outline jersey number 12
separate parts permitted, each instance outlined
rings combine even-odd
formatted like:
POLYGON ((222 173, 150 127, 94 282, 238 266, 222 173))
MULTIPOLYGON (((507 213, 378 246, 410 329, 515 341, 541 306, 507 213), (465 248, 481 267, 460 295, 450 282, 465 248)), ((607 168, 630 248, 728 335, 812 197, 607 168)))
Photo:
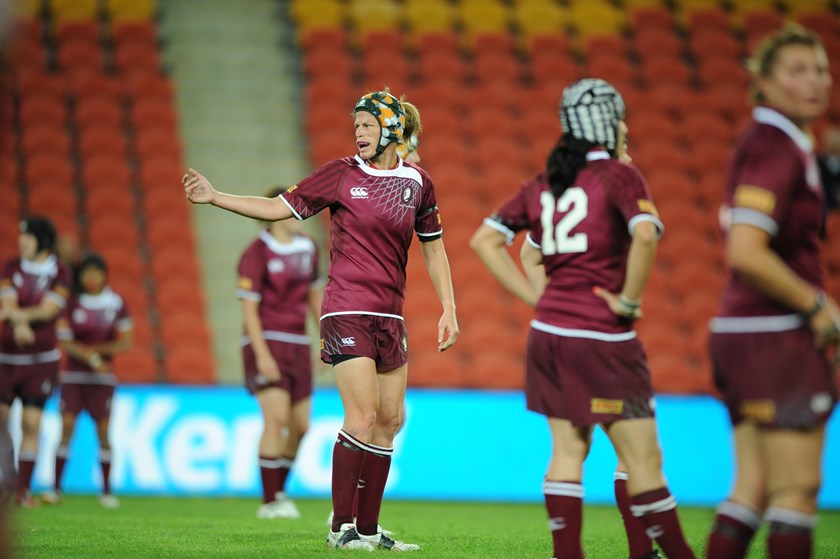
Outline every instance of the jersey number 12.
POLYGON ((542 253, 547 256, 557 254, 580 253, 588 251, 588 238, 586 233, 581 232, 570 235, 570 231, 579 224, 587 217, 588 209, 588 198, 586 192, 580 187, 570 187, 557 199, 548 191, 542 193, 540 199, 542 208, 541 217, 543 232, 541 246, 542 253), (566 214, 554 225, 553 221, 555 211, 566 214))

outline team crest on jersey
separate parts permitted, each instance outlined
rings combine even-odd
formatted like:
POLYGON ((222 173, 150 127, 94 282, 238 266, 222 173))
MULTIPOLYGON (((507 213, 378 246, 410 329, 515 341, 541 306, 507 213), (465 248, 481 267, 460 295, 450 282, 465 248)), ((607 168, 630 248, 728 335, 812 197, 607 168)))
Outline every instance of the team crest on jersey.
POLYGON ((84 323, 87 319, 87 315, 86 311, 80 308, 78 308, 73 311, 72 318, 73 322, 79 324, 84 323))
POLYGON ((654 204, 651 200, 645 199, 639 199, 637 202, 640 211, 651 214, 659 218, 659 214, 654 204))
POLYGON ((23 286, 23 279, 20 273, 19 272, 15 272, 12 279, 15 286, 19 288, 23 286))
POLYGON ((285 265, 281 259, 273 259, 268 262, 267 267, 270 273, 277 273, 281 272, 285 269, 285 265))
POLYGON ((414 196, 414 188, 409 184, 404 187, 402 191, 401 198, 401 203, 404 205, 409 204, 413 200, 414 196))
POLYGON ((772 213, 776 204, 776 197, 774 193, 763 188, 749 185, 739 185, 734 196, 735 206, 756 210, 768 214, 772 213))
POLYGON ((407 352, 407 337, 404 335, 402 338, 402 344, 404 352, 407 352))

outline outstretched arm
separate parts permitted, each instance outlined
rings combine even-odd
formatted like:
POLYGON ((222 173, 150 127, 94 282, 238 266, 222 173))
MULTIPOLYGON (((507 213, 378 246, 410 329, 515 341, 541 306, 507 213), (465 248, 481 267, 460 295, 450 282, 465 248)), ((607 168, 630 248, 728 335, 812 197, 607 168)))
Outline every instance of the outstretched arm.
POLYGON ((253 196, 239 196, 216 191, 209 180, 191 167, 184 175, 182 179, 186 198, 194 204, 210 204, 243 216, 266 221, 278 221, 290 218, 293 214, 285 202, 278 198, 269 198, 253 196))

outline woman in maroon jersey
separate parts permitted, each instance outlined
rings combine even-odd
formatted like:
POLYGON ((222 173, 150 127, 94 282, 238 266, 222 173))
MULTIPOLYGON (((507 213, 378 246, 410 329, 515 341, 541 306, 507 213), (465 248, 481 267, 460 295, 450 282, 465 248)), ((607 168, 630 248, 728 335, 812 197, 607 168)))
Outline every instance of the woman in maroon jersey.
MULTIPOLYGON (((259 445, 259 461, 263 491, 263 503, 257 511, 258 518, 299 518, 300 514, 293 501, 285 495, 285 485, 303 436, 307 430, 311 407, 312 379, 311 341, 306 332, 307 316, 319 317, 324 282, 319 273, 317 245, 311 238, 299 232, 300 226, 297 220, 270 222, 244 252, 239 260, 237 294, 241 302, 244 331, 242 350, 246 387, 257 399, 263 416, 264 426, 259 445)), ((287 189, 276 186, 265 195, 274 199, 287 189)))
POLYGON ((20 398, 22 405, 22 439, 18 459, 16 502, 22 506, 31 507, 37 505, 30 492, 30 484, 38 452, 40 425, 43 407, 58 381, 60 352, 57 346, 55 322, 66 304, 70 285, 69 271, 58 261, 55 252, 56 232, 51 220, 33 215, 21 222, 18 244, 20 257, 7 262, 0 278, 0 318, 2 325, 0 332, 0 424, 7 425, 10 408, 15 398, 20 398))
POLYGON ((750 60, 756 105, 752 123, 737 144, 729 170, 723 213, 729 278, 717 316, 711 321, 711 351, 715 380, 727 406, 734 429, 737 475, 730 498, 720 505, 708 546, 708 557, 718 559, 743 558, 763 517, 769 524, 767 543, 771 559, 811 557, 826 422, 836 404, 837 392, 824 346, 836 343, 840 314, 834 301, 824 293, 819 251, 823 196, 809 125, 826 111, 831 83, 827 58, 819 39, 799 26, 789 25, 767 38, 750 60))
POLYGON ((478 229, 471 244, 488 268, 507 289, 537 309, 528 340, 526 390, 528 408, 548 417, 554 448, 543 486, 556 559, 583 557, 580 539, 582 515, 582 468, 596 423, 604 427, 629 475, 627 485, 632 515, 640 519, 669 558, 694 558, 694 554, 685 541, 676 512, 676 503, 668 490, 662 472, 653 405, 653 393, 646 358, 631 323, 640 316, 642 292, 655 257, 657 240, 664 230, 644 181, 635 169, 616 160, 626 136, 623 99, 611 85, 600 79, 583 79, 564 90, 560 113, 564 134, 548 159, 547 170, 524 184, 520 191, 478 229), (529 230, 527 239, 538 251, 539 259, 528 267, 543 264, 549 281, 540 295, 500 246, 524 228, 529 230))
POLYGON ((61 483, 77 418, 82 411, 86 411, 96 423, 99 442, 99 458, 102 474, 103 486, 99 501, 102 506, 111 509, 120 506, 110 487, 111 447, 109 436, 110 416, 117 378, 112 369, 113 355, 131 348, 133 336, 133 324, 123 299, 107 285, 107 264, 98 254, 89 254, 80 261, 75 270, 74 291, 64 315, 58 322, 58 335, 62 348, 68 357, 67 368, 61 375, 61 399, 62 435, 56 454, 54 488, 42 495, 42 500, 49 504, 59 504, 62 499, 61 483))
POLYGON ((333 525, 327 538, 330 547, 369 550, 379 547, 410 552, 420 547, 393 540, 378 529, 378 518, 393 451, 393 440, 402 420, 407 374, 407 334, 401 315, 405 291, 406 264, 413 231, 417 234, 430 276, 443 308, 437 331, 438 350, 443 351, 454 345, 458 332, 450 270, 444 247, 433 184, 427 173, 397 157, 397 145, 409 129, 420 130, 420 119, 415 107, 403 104, 386 90, 363 95, 353 111, 357 155, 329 162, 276 198, 237 196, 216 191, 207 179, 191 168, 183 178, 186 198, 193 203, 208 203, 239 214, 267 221, 309 217, 329 207, 331 215, 330 267, 321 312, 321 358, 332 364, 346 415, 333 454, 333 525), (358 517, 353 522, 353 502, 360 477, 365 480, 365 491, 359 492, 358 517))

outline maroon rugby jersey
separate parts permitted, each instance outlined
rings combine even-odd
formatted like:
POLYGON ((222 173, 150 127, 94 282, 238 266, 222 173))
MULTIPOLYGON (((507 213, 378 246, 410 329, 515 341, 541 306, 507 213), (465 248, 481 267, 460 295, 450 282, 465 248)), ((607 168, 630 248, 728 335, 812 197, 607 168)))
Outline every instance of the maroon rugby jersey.
MULTIPOLYGON (((63 340, 72 340, 84 345, 92 345, 116 341, 121 332, 133 329, 133 323, 122 297, 107 287, 98 295, 82 294, 71 298, 64 314, 59 322, 58 337, 63 340)), ((67 370, 73 372, 95 372, 88 363, 72 356, 68 356, 67 370)), ((112 357, 103 353, 102 359, 109 363, 112 357)))
POLYGON ((298 219, 305 219, 326 208, 331 210, 331 234, 330 263, 322 308, 322 317, 338 314, 373 314, 402 318, 408 251, 414 231, 423 242, 438 239, 442 234, 433 184, 426 171, 400 160, 396 169, 382 170, 370 166, 356 156, 329 162, 280 196, 298 219))
POLYGON ((612 159, 603 150, 588 153, 588 164, 578 175, 575 181, 558 200, 551 192, 545 171, 530 180, 485 223, 507 235, 510 241, 517 231, 529 229, 528 241, 541 250, 549 282, 536 307, 536 322, 572 331, 554 331, 562 335, 599 338, 598 334, 626 334, 624 338, 633 337, 632 322, 612 314, 605 302, 593 293, 593 288, 599 286, 611 292, 619 292, 624 284, 627 253, 632 239, 631 232, 637 222, 646 220, 655 223, 661 234, 663 229, 648 189, 643 179, 633 167, 612 159))
MULTIPOLYGON (((771 236, 770 246, 796 274, 816 288, 823 288, 823 279, 819 246, 823 217, 823 193, 817 164, 814 157, 812 140, 781 113, 766 107, 757 107, 753 113, 754 122, 741 138, 735 150, 728 174, 725 202, 721 212, 723 229, 737 223, 753 225, 765 231, 771 236)), ((753 288, 730 270, 718 317, 711 322, 713 331, 762 331, 790 329, 805 324, 799 315, 753 288), (756 321, 748 317, 763 317, 756 321)))
MULTIPOLYGON (((38 306, 44 298, 48 298, 60 306, 65 307, 69 291, 70 275, 66 267, 59 263, 55 255, 50 255, 44 262, 16 259, 12 259, 6 263, 0 282, 0 298, 13 297, 18 301, 18 307, 23 308, 38 306)), ((56 343, 55 320, 49 322, 32 324, 36 339, 34 344, 21 348, 15 343, 13 328, 9 321, 4 321, 0 335, 0 361, 12 364, 29 364, 41 361, 57 361, 59 356, 56 343)))
MULTIPOLYGON (((237 297, 259 302, 259 315, 267 339, 276 339, 283 334, 305 335, 310 289, 320 286, 317 246, 312 239, 304 235, 295 235, 290 243, 282 244, 267 231, 263 231, 245 250, 239 262, 237 297)), ((300 343, 309 343, 301 338, 300 343)))

